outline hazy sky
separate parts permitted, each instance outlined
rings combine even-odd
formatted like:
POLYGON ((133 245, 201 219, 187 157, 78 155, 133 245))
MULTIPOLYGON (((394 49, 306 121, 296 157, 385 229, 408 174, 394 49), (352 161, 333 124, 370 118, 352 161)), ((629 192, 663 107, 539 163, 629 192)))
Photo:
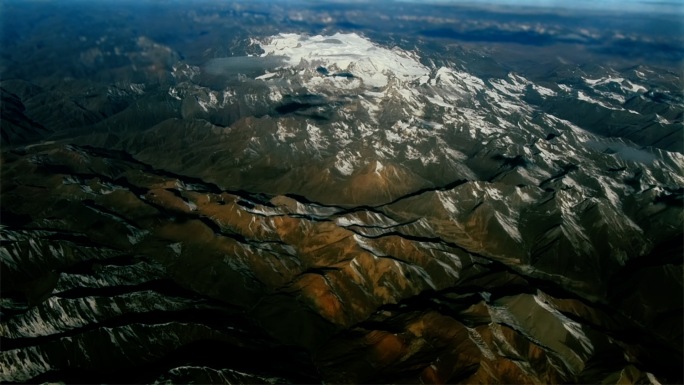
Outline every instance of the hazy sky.
POLYGON ((415 2, 450 3, 492 4, 514 6, 529 6, 551 8, 599 9, 627 11, 669 13, 681 13, 684 17, 684 0, 487 0, 483 1, 465 0, 400 0, 398 1, 415 2))

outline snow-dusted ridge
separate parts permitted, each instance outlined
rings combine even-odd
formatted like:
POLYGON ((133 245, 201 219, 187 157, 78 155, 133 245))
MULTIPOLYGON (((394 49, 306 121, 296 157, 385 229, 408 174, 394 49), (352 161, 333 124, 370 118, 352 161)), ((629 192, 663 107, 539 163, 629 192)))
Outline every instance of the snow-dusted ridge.
POLYGON ((527 91, 534 90, 542 99, 572 98, 593 104, 604 111, 626 111, 638 117, 639 113, 620 106, 630 94, 644 91, 644 87, 616 77, 594 79, 582 78, 582 86, 559 84, 557 90, 544 87, 518 74, 511 73, 501 78, 480 78, 459 67, 447 64, 422 65, 419 54, 394 47, 385 47, 356 33, 337 33, 329 36, 288 33, 251 41, 263 50, 261 56, 251 58, 275 65, 254 77, 255 81, 265 83, 276 97, 268 97, 269 101, 283 100, 283 96, 310 93, 339 103, 327 110, 330 120, 313 126, 313 122, 300 122, 285 130, 279 122, 275 138, 279 143, 293 145, 297 140, 304 139, 303 148, 313 158, 327 163, 337 176, 345 178, 355 175, 376 159, 384 165, 402 163, 416 165, 427 169, 446 165, 463 178, 474 180, 479 178, 468 164, 468 150, 478 142, 511 158, 520 155, 528 159, 528 167, 518 167, 514 172, 517 177, 537 184, 556 173, 563 163, 577 164, 587 157, 601 156, 597 146, 587 146, 582 143, 604 143, 607 139, 573 122, 546 112, 526 99, 527 91), (516 144, 530 143, 549 134, 549 129, 565 134, 553 143, 537 142, 537 151, 513 150, 516 144), (445 139, 456 134, 463 140, 455 142, 445 139), (374 159, 362 159, 372 152, 374 159), (539 116, 538 122, 530 116, 539 116))
MULTIPOLYGON (((512 72, 502 77, 477 77, 464 67, 448 62, 421 61, 418 53, 381 45, 355 33, 337 33, 329 36, 288 33, 250 41, 264 51, 260 56, 212 59, 201 71, 234 74, 249 68, 250 77, 238 77, 238 82, 257 83, 258 92, 241 95, 232 87, 222 91, 208 90, 188 80, 168 92, 173 98, 185 100, 188 95, 195 95, 196 109, 201 115, 229 109, 244 111, 273 111, 276 126, 269 138, 252 137, 243 155, 255 158, 268 151, 269 141, 283 150, 284 159, 297 158, 303 153, 318 163, 333 180, 354 179, 384 184, 386 176, 376 165, 383 165, 386 171, 398 166, 410 169, 419 177, 448 172, 452 179, 479 180, 482 176, 477 169, 478 155, 486 162, 490 161, 479 148, 507 159, 519 159, 525 162, 500 175, 507 183, 542 184, 568 165, 584 164, 582 175, 562 177, 562 185, 588 196, 603 199, 617 210, 621 210, 620 197, 633 192, 603 182, 615 176, 594 162, 615 162, 609 169, 620 169, 626 163, 648 167, 659 157, 644 151, 631 141, 616 143, 582 121, 543 107, 529 95, 561 106, 567 100, 584 102, 581 106, 602 115, 625 112, 633 119, 644 118, 636 102, 623 106, 628 99, 646 88, 624 77, 587 75, 566 84, 559 83, 546 88, 523 76, 512 72), (292 103, 302 111, 280 114, 277 108, 292 103), (581 178, 610 188, 587 188, 581 178), (313 103, 306 102, 306 96, 316 97, 313 103)), ((516 231, 517 224, 497 220, 514 242, 524 241, 516 231)), ((662 113, 650 115, 660 125, 674 122, 664 109, 662 113)), ((677 180, 681 166, 662 170, 669 180, 677 180)), ((677 165, 678 153, 660 152, 668 164, 677 165)))

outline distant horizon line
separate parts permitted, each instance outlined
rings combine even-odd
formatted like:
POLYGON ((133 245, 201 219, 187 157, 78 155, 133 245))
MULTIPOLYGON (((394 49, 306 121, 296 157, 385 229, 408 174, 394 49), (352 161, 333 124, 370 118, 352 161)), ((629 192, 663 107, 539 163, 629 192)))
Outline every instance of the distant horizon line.
MULTIPOLYGON (((668 0, 575 0, 571 1, 557 0, 376 0, 376 2, 399 3, 406 3, 429 6, 434 5, 460 5, 485 8, 494 7, 507 7, 526 9, 547 9, 552 10, 585 11, 652 12, 656 13, 669 14, 673 16, 681 15, 684 21, 684 1, 668 0)), ((320 3, 349 4, 368 3, 368 0, 234 0, 230 1, 218 0, 194 0, 190 1, 182 0, 3 0, 5 4, 18 3, 66 3, 70 2, 79 3, 89 3, 93 5, 100 3, 135 3, 139 4, 168 3, 180 2, 185 4, 217 2, 221 3, 244 2, 320 3)))

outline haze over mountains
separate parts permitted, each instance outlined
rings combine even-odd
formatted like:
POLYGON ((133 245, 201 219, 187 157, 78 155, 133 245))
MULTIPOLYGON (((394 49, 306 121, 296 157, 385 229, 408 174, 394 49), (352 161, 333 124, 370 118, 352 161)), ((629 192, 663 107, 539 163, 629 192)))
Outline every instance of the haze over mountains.
POLYGON ((0 377, 4 382, 239 383, 682 383, 682 274, 684 158, 683 148, 682 37, 669 33, 682 25, 676 13, 606 15, 603 11, 502 8, 498 6, 288 2, 102 3, 4 2, 0 62, 2 122, 0 289, 0 377))

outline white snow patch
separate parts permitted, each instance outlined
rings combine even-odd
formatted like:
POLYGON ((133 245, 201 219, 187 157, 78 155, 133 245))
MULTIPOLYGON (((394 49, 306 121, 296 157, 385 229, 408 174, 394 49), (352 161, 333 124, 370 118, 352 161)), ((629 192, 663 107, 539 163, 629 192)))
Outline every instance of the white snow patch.
POLYGON ((656 122, 657 122, 663 125, 668 125, 673 123, 663 117, 657 114, 655 114, 655 118, 656 122))
POLYGON ((197 206, 194 202, 190 201, 184 201, 185 205, 187 206, 190 211, 195 211, 197 210, 197 206))
POLYGON ((466 93, 474 94, 485 89, 485 85, 482 79, 465 72, 460 71, 445 67, 441 67, 437 71, 434 78, 429 83, 433 85, 440 85, 444 88, 455 92, 458 94, 468 94, 466 93))
POLYGON ((308 123, 306 129, 309 138, 306 140, 305 145, 307 148, 311 149, 320 155, 320 151, 326 149, 328 145, 328 140, 324 137, 320 128, 312 124, 308 123))
POLYGON ((621 109, 617 109, 613 107, 609 106, 602 102, 592 98, 581 91, 578 91, 578 98, 579 100, 588 102, 594 104, 596 104, 607 109, 616 110, 623 110, 621 109))
POLYGON ((169 244, 168 247, 177 255, 181 255, 182 249, 182 243, 180 242, 176 242, 178 243, 169 244))
POLYGON ((354 154, 347 150, 339 152, 336 156, 336 160, 334 165, 337 170, 343 175, 348 176, 352 174, 358 165, 358 158, 361 156, 358 153, 354 154))
POLYGON ((538 92, 541 95, 546 97, 553 96, 557 96, 556 92, 548 88, 534 84, 532 86, 534 90, 538 92))
POLYGON ((376 160, 375 168, 374 172, 379 175, 380 175, 380 173, 384 168, 384 167, 381 162, 377 161, 376 160))
POLYGON ((609 83, 616 83, 620 86, 622 90, 633 93, 642 92, 647 91, 646 87, 639 85, 633 83, 623 78, 617 77, 615 78, 610 76, 606 78, 593 79, 589 79, 583 78, 585 82, 593 87, 595 86, 608 84, 609 83))
POLYGON ((453 214, 457 214, 459 212, 458 207, 456 203, 453 198, 454 197, 449 196, 447 192, 442 191, 438 191, 437 194, 436 194, 442 205, 446 210, 448 212, 453 215, 453 214))
POLYGON ((648 379, 651 383, 653 385, 662 385, 652 373, 648 372, 646 372, 646 375, 648 379))
POLYGON ((266 80, 274 77, 278 75, 277 73, 269 73, 267 72, 266 74, 256 77, 255 80, 266 80))

